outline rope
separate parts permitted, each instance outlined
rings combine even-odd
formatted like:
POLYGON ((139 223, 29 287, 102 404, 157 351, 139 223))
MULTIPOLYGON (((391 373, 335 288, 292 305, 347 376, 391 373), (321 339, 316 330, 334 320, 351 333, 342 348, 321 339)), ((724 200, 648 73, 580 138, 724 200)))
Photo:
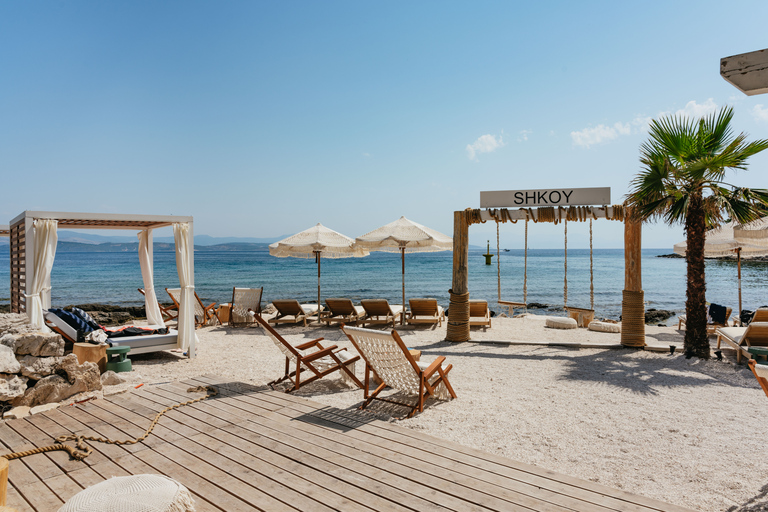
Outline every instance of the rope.
POLYGON ((446 340, 460 342, 469 341, 470 337, 469 320, 469 292, 461 294, 455 294, 452 289, 449 290, 450 298, 446 340))
POLYGON ((568 290, 567 273, 567 218, 564 224, 564 307, 567 307, 568 290))
POLYGON ((590 245, 590 309, 594 310, 594 285, 593 278, 594 280, 593 267, 593 233, 592 218, 589 221, 590 245))
POLYGON ((10 460, 21 458, 30 455, 60 450, 67 451, 74 460, 83 460, 92 453, 93 449, 84 443, 87 440, 109 444, 123 445, 140 443, 149 436, 160 419, 165 413, 183 406, 192 404, 218 395, 219 391, 214 386, 199 386, 189 388, 186 392, 193 392, 208 391, 208 394, 199 398, 183 402, 167 407, 158 413, 143 435, 134 439, 124 440, 113 440, 102 437, 75 435, 73 434, 56 437, 57 444, 47 446, 24 451, 1 455, 0 456, 10 460), (75 441, 75 447, 64 444, 62 444, 67 441, 75 441))
POLYGON ((645 346, 644 291, 637 291, 623 290, 621 341, 621 345, 632 347, 641 347, 645 346))
POLYGON ((528 218, 526 215, 525 230, 525 241, 524 264, 524 290, 523 288, 524 296, 524 303, 528 304, 527 303, 527 271, 528 249, 528 218))
POLYGON ((501 300, 500 285, 500 250, 499 227, 499 223, 497 219, 496 224, 497 246, 497 284, 498 300, 501 300))

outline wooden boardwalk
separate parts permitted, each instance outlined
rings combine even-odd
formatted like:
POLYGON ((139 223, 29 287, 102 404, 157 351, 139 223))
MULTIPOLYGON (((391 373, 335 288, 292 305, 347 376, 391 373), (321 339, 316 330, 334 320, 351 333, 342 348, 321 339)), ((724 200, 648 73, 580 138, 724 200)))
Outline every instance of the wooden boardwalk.
POLYGON ((190 399, 187 387, 213 383, 220 388, 220 396, 169 412, 161 420, 152 435, 140 444, 122 446, 89 442, 95 452, 83 462, 71 460, 65 451, 37 454, 10 462, 8 505, 22 511, 56 511, 63 502, 84 488, 114 476, 149 473, 168 475, 185 485, 194 494, 197 511, 446 511, 555 511, 681 511, 685 509, 531 466, 439 439, 396 425, 371 419, 365 414, 326 407, 299 397, 210 376, 177 383, 143 387, 131 393, 55 410, 0 425, 0 442, 6 453, 52 444, 52 437, 74 433, 125 439, 141 435, 155 414, 167 406, 190 399))

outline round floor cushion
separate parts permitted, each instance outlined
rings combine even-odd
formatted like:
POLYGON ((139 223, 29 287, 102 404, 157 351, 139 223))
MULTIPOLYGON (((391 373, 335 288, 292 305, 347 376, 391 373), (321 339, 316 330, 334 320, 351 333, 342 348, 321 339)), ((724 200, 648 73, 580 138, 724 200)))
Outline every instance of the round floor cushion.
POLYGON ((576 320, 572 318, 562 317, 548 317, 545 322, 546 327, 558 329, 576 329, 578 325, 576 320))
POLYGON ((603 322, 597 321, 593 321, 588 325, 588 329, 594 331, 598 332, 615 333, 621 333, 621 324, 617 323, 603 322))
POLYGON ((115 477, 89 487, 80 492, 71 498, 60 508, 58 512, 86 512, 194 512, 194 501, 189 491, 177 481, 160 475, 143 474, 124 477, 115 477))

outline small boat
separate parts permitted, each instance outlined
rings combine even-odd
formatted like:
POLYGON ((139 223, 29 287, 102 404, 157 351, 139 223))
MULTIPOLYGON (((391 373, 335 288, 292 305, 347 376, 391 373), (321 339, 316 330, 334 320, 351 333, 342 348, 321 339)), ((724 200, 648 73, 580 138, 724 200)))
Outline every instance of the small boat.
POLYGON ((503 249, 504 252, 510 252, 510 250, 508 249, 503 249))

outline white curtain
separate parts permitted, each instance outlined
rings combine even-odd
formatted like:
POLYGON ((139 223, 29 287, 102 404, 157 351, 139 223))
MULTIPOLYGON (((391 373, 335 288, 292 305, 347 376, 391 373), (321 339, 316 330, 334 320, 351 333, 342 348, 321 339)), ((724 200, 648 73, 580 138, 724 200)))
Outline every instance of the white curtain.
POLYGON ((151 229, 147 229, 138 233, 139 245, 139 258, 145 294, 145 308, 148 324, 160 326, 164 326, 164 321, 158 303, 154 288, 153 273, 153 233, 151 229))
POLYGON ((50 309, 50 297, 48 293, 50 289, 50 275, 55 256, 57 241, 57 220, 47 219, 38 219, 33 222, 34 236, 34 257, 33 268, 34 276, 32 282, 31 294, 25 295, 27 315, 31 324, 44 332, 51 332, 44 322, 43 309, 50 309))
POLYGON ((189 223, 174 223, 173 227, 176 252, 176 261, 181 291, 181 296, 178 319, 178 335, 181 348, 186 351, 190 357, 195 357, 196 339, 194 320, 194 289, 193 252, 194 248, 189 223))

